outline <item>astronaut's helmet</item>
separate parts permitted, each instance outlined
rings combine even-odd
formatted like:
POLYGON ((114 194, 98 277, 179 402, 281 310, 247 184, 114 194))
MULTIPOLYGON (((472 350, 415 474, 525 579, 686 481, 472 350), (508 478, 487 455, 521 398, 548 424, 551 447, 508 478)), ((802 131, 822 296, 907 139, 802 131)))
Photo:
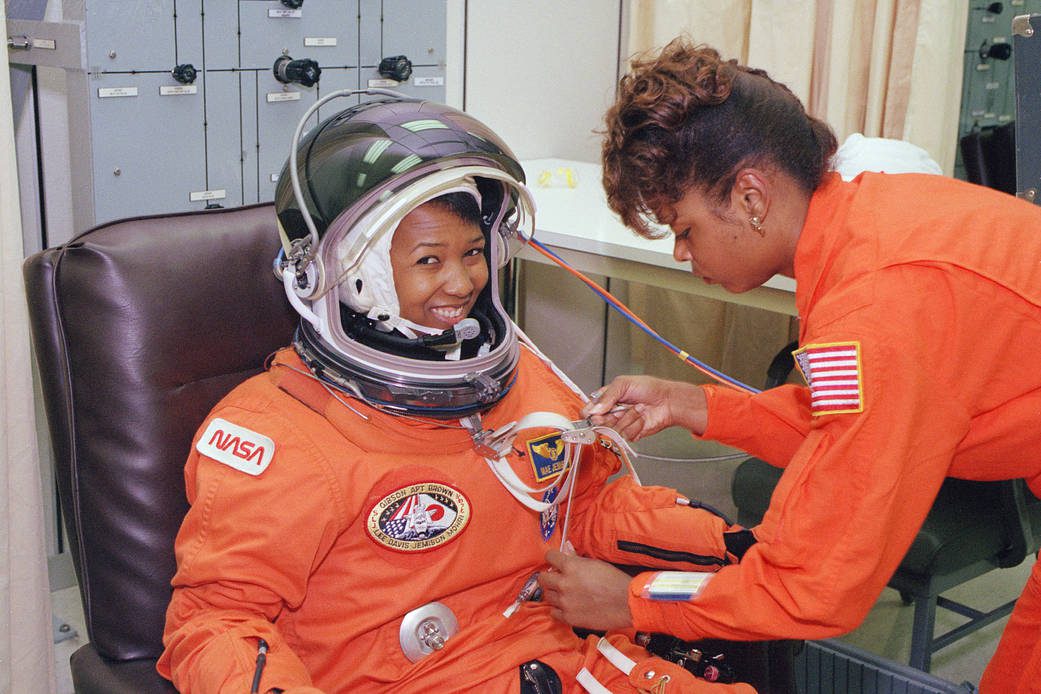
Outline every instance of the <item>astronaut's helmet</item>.
POLYGON ((284 249, 276 265, 291 303, 302 319, 293 344, 314 374, 372 405, 391 412, 444 419, 464 417, 490 408, 508 392, 515 378, 519 344, 514 325, 500 303, 498 271, 534 233, 534 205, 519 162, 502 140, 474 117, 440 103, 383 94, 326 118, 301 138, 302 124, 297 130, 291 155, 279 178, 274 200, 284 249), (433 326, 402 315, 391 257, 395 232, 410 223, 405 218, 422 205, 450 212, 455 224, 479 228, 480 252, 487 265, 487 280, 474 299, 468 315, 451 316, 451 326, 433 326))

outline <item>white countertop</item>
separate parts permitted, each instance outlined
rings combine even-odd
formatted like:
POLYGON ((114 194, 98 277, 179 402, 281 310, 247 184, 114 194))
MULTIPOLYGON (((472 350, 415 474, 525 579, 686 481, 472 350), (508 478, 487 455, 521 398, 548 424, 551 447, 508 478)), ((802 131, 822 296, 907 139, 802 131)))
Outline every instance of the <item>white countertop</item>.
MULTIPOLYGON (((741 295, 728 293, 717 287, 707 285, 691 273, 689 265, 673 260, 671 237, 655 240, 644 239, 623 225, 607 204, 601 181, 601 167, 597 164, 552 158, 521 161, 536 203, 535 238, 555 251, 573 251, 572 257, 565 257, 571 263, 576 257, 597 258, 601 260, 579 269, 704 295, 731 302, 757 306, 794 315, 794 279, 776 275, 761 288, 741 295)), ((521 258, 544 261, 538 252, 526 248, 521 258)))

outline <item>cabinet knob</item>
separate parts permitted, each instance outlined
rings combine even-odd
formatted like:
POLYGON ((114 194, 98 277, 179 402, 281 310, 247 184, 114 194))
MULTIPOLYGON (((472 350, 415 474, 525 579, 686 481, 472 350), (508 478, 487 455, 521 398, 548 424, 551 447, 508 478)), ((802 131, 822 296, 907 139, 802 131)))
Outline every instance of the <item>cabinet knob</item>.
POLYGON ((286 54, 276 59, 273 66, 273 72, 276 79, 283 84, 297 83, 309 88, 320 81, 321 69, 317 61, 310 59, 293 59, 286 54))
POLYGON ((197 77, 197 70, 191 63, 178 65, 170 72, 175 80, 183 84, 193 84, 197 77))
POLYGON ((381 76, 393 79, 399 82, 403 82, 409 79, 412 73, 412 63, 407 57, 403 55, 387 57, 381 60, 378 71, 381 76))
POLYGON ((990 44, 985 40, 979 50, 980 57, 985 60, 990 59, 995 59, 1004 61, 1010 59, 1012 52, 1012 48, 1011 44, 1002 42, 990 44))

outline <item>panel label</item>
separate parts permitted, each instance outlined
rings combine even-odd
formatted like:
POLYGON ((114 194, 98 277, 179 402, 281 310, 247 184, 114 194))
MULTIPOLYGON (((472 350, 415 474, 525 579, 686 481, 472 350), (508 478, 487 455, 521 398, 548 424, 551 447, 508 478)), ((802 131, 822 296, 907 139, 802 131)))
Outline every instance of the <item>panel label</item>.
POLYGON ((337 37, 304 37, 304 46, 309 47, 333 47, 337 46, 337 37))
POLYGON ((400 82, 392 79, 370 79, 367 86, 376 88, 377 87, 385 88, 390 87, 396 87, 400 85, 400 82))
POLYGON ((56 50, 56 42, 54 39, 32 38, 31 40, 33 48, 52 50, 56 50))
POLYGON ((138 97, 138 87, 111 87, 109 88, 98 88, 98 98, 110 98, 133 97, 138 97))
POLYGON ((437 87, 444 86, 444 77, 438 76, 434 77, 415 77, 413 80, 413 85, 419 87, 437 87))
POLYGON ((193 202, 222 199, 226 198, 226 189, 216 189, 214 190, 209 190, 190 192, 190 201, 193 202))
POLYGON ((298 18, 302 17, 302 9, 268 9, 268 18, 298 18))
POLYGON ((192 95, 198 93, 198 89, 197 85, 164 85, 160 87, 160 96, 166 96, 192 95))
POLYGON ((288 92, 283 92, 267 93, 266 100, 269 103, 293 101, 301 100, 301 93, 290 91, 288 92))

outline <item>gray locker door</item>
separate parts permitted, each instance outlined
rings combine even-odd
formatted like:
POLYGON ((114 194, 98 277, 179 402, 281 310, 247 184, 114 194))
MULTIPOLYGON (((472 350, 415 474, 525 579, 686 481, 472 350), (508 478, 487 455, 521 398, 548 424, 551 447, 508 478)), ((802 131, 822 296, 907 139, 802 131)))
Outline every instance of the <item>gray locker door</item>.
POLYGON ((415 66, 443 66, 445 59, 446 33, 446 0, 360 0, 360 58, 362 67, 377 67, 383 57, 406 55, 415 66))
POLYGON ((205 66, 206 70, 217 69, 231 69, 240 67, 239 52, 239 3, 232 0, 207 0, 204 4, 203 39, 205 52, 205 66))
POLYGON ((423 66, 443 66, 445 59, 446 33, 446 0, 383 0, 383 51, 385 55, 406 55, 412 60, 414 67, 423 66))
MULTIPOLYGON (((246 144, 243 138, 243 115, 240 82, 241 78, 253 81, 253 74, 231 71, 207 71, 205 83, 206 143, 206 172, 208 189, 225 189, 227 197, 224 202, 214 201, 228 207, 256 202, 255 184, 251 196, 247 199, 244 190, 243 180, 246 144)), ((255 149, 255 136, 249 143, 249 148, 255 149)))
POLYGON ((259 203, 258 154, 259 141, 258 128, 258 79, 261 73, 256 71, 237 72, 239 77, 240 99, 240 118, 242 126, 241 138, 243 161, 242 173, 243 199, 245 204, 259 203))
POLYGON ((308 0, 299 9, 291 10, 280 2, 273 0, 243 0, 239 3, 240 21, 240 67, 271 70, 275 60, 285 53, 296 59, 309 58, 315 60, 322 67, 357 67, 358 25, 357 0, 308 0))
MULTIPOLYGON (((268 73, 257 72, 257 96, 256 100, 258 156, 258 202, 273 201, 276 180, 289 154, 290 143, 297 124, 306 111, 317 99, 317 89, 292 86, 286 89, 268 73)), ((317 120, 315 115, 308 127, 312 127, 317 120)))
POLYGON ((208 199, 195 194, 206 191, 203 90, 199 79, 192 88, 177 84, 168 74, 113 74, 89 80, 94 190, 95 224, 123 217, 205 208, 208 199), (160 95, 163 87, 179 90, 175 95, 160 95))
MULTIPOLYGON (((318 97, 321 98, 335 91, 347 89, 354 90, 358 89, 359 79, 359 71, 354 68, 336 68, 323 70, 321 79, 318 85, 318 97)), ((349 97, 345 96, 334 99, 319 109, 318 118, 319 122, 351 106, 359 103, 359 97, 355 95, 349 97)))
POLYGON ((198 70, 202 71, 202 23, 201 0, 152 0, 148 2, 87 2, 85 16, 88 70, 92 72, 131 71, 168 71, 182 63, 192 63, 198 70))

